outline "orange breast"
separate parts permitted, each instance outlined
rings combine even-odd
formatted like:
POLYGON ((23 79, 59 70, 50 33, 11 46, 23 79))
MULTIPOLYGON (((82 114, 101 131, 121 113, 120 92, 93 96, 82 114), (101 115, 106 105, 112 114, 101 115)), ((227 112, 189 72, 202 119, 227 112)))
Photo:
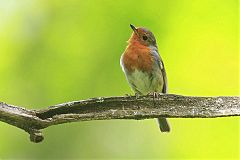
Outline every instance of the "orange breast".
POLYGON ((130 72, 134 71, 135 69, 140 70, 144 72, 148 72, 152 71, 153 57, 152 57, 150 52, 151 52, 150 48, 146 46, 136 43, 132 43, 134 44, 130 44, 126 49, 123 55, 123 60, 122 58, 123 64, 124 66, 127 71, 130 72))

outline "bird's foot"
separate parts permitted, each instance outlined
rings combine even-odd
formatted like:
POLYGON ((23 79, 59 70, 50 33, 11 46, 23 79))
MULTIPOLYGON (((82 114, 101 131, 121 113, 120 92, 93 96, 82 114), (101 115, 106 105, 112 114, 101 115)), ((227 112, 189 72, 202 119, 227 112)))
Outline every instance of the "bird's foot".
POLYGON ((140 94, 139 93, 135 93, 135 96, 137 100, 140 96, 140 94))
POLYGON ((163 94, 161 93, 155 92, 151 92, 146 95, 148 95, 153 96, 153 100, 158 99, 160 94, 161 95, 163 94))

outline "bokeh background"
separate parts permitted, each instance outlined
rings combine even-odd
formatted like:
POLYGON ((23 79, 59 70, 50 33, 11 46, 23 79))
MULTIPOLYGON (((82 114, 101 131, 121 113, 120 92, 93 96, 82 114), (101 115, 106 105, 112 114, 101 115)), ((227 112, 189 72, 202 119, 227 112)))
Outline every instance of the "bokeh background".
MULTIPOLYGON (((194 96, 200 96, 239 95, 239 86, 238 17, 239 7, 238 0, 139 0, 135 1, 121 0, 50 0, 0 0, 0 101, 32 109, 43 108, 47 106, 64 102, 102 96, 119 96, 132 92, 129 87, 119 64, 119 59, 127 44, 128 39, 132 31, 128 24, 147 27, 152 30, 156 37, 160 52, 166 66, 170 93, 194 96)), ((0 122, 0 159, 240 159, 240 131, 239 118, 218 118, 214 119, 170 119, 172 132, 168 134, 161 134, 154 119, 141 121, 127 120, 95 121, 66 124, 51 127, 44 130, 45 140, 38 145, 30 142, 26 133, 10 125, 0 122)))

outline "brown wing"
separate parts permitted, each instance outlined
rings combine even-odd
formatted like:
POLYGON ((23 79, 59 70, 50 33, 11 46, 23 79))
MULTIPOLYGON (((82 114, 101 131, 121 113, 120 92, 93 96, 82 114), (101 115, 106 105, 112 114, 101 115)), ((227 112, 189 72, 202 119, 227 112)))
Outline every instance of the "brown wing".
POLYGON ((164 82, 163 87, 162 93, 167 93, 168 91, 168 85, 166 71, 162 60, 160 58, 160 62, 162 65, 161 69, 163 77, 164 82))
POLYGON ((163 86, 162 93, 167 93, 168 91, 168 85, 166 72, 163 61, 162 60, 157 50, 154 50, 152 53, 154 58, 157 60, 158 66, 159 66, 162 73, 164 83, 163 86))

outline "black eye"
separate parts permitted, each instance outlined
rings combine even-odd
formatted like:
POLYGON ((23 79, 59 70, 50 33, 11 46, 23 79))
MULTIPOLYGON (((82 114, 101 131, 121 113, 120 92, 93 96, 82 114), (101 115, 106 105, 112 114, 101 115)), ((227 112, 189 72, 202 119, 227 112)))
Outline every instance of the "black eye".
POLYGON ((148 38, 148 37, 144 35, 143 37, 142 37, 145 42, 148 38))

